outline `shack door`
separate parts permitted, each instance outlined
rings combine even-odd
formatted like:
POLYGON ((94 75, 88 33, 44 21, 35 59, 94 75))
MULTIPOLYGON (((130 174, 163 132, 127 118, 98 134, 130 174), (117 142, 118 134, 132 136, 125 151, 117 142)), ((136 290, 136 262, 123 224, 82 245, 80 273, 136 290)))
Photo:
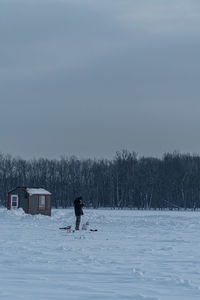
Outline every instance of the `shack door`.
POLYGON ((17 195, 11 195, 11 209, 17 209, 19 204, 19 196, 17 195))

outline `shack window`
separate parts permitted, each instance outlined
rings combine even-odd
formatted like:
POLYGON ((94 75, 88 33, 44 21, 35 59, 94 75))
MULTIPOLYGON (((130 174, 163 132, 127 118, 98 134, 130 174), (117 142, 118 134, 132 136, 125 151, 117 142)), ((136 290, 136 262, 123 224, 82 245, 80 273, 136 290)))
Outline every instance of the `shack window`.
POLYGON ((14 196, 12 198, 12 206, 15 207, 17 206, 17 198, 18 197, 14 196))
POLYGON ((11 195, 11 208, 18 208, 18 195, 11 195))
POLYGON ((45 210, 46 206, 45 196, 44 195, 40 195, 39 198, 39 210, 45 210))

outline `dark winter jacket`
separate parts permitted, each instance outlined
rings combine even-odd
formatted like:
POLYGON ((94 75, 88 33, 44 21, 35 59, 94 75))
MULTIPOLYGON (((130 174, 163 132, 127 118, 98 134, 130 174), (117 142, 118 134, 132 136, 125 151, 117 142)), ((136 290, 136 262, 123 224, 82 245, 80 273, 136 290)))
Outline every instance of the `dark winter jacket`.
POLYGON ((82 202, 83 201, 79 198, 76 198, 74 201, 74 206, 75 214, 76 216, 80 216, 83 215, 83 209, 82 209, 84 205, 82 202))

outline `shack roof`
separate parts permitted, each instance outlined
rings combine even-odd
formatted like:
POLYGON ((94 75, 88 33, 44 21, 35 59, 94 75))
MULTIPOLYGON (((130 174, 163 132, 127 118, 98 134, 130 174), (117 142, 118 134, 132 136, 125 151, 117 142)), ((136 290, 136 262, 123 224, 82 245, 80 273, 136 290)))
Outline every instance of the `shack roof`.
POLYGON ((51 195, 51 193, 46 190, 42 188, 27 188, 26 190, 28 194, 32 195, 36 194, 37 196, 37 194, 42 195, 51 195))
POLYGON ((14 192, 17 189, 21 189, 25 190, 28 194, 32 195, 36 194, 34 195, 53 195, 50 192, 42 188, 38 187, 26 187, 22 186, 24 187, 17 187, 14 189, 8 192, 10 193, 14 192))

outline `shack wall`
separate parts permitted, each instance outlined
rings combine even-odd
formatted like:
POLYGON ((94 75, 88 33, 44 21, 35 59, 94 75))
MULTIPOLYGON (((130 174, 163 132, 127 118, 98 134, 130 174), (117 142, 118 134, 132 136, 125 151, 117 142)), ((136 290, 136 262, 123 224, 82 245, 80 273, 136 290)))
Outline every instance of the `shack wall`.
POLYGON ((29 213, 33 215, 36 214, 41 214, 51 216, 51 195, 42 195, 45 196, 45 200, 46 206, 45 204, 45 209, 39 209, 39 196, 41 195, 30 195, 29 198, 29 213))
POLYGON ((11 195, 16 195, 16 193, 19 197, 19 205, 18 207, 23 209, 26 214, 28 211, 28 196, 25 190, 21 188, 17 188, 13 190, 8 194, 8 199, 7 208, 10 209, 11 207, 11 195))

